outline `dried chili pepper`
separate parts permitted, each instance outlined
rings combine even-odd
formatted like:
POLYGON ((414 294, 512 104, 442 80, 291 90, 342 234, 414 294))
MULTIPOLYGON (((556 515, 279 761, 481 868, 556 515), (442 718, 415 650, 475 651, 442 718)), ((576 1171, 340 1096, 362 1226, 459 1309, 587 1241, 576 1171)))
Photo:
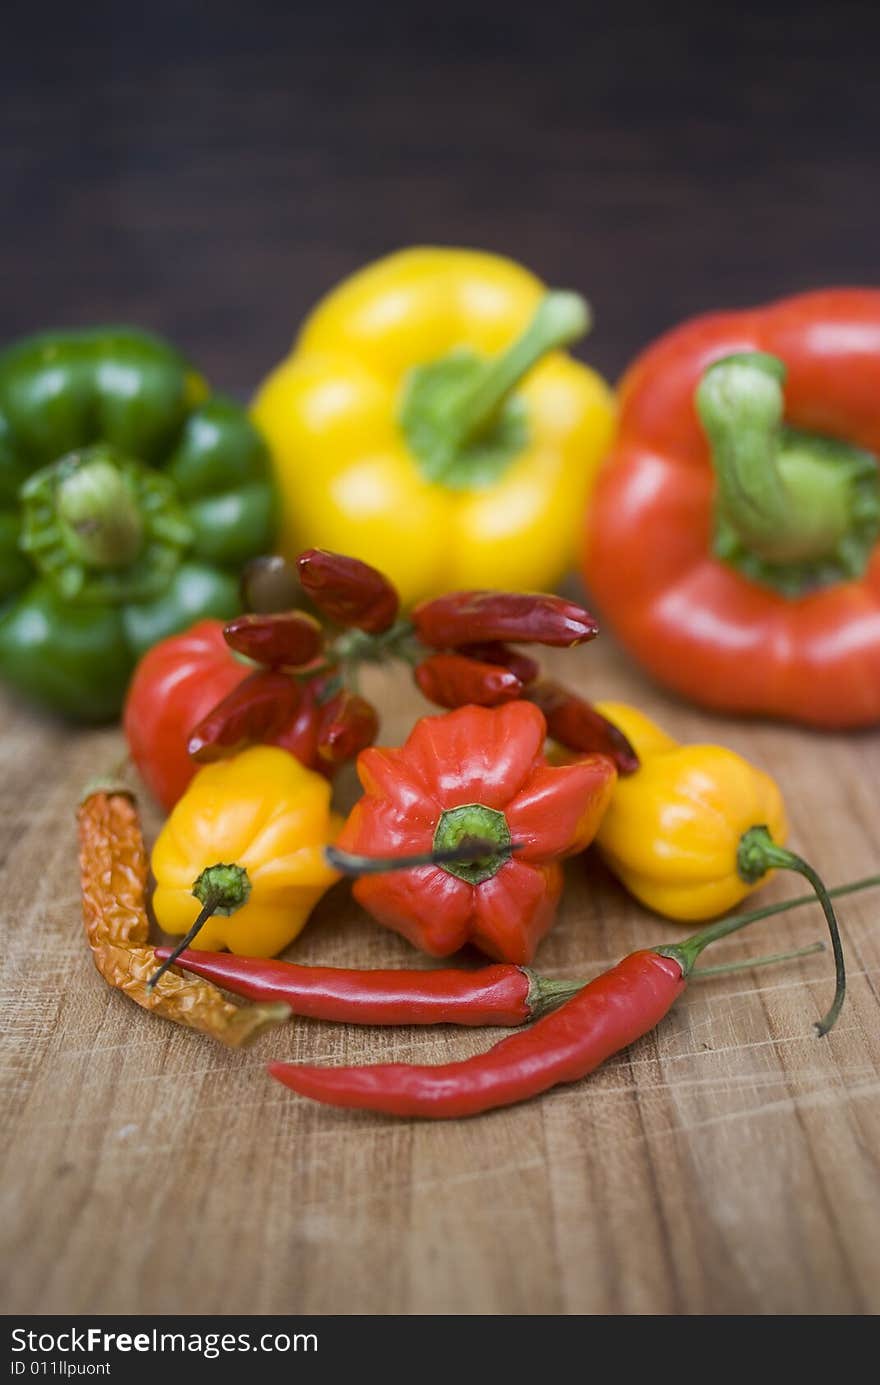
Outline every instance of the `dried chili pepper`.
POLYGON ((415 681, 426 698, 437 705, 447 708, 455 708, 470 704, 486 707, 493 707, 518 698, 524 688, 520 680, 509 668, 489 663, 483 663, 459 653, 436 653, 421 661, 414 669, 415 681))
POLYGON ((570 648, 598 635, 598 623, 585 609, 560 597, 544 593, 512 593, 487 590, 453 592, 417 606, 411 616, 418 639, 432 648, 445 649, 481 642, 512 641, 570 648))
POLYGON ((135 803, 128 792, 98 787, 87 795, 78 809, 81 880, 84 924, 95 966, 106 981, 146 1009, 216 1038, 231 1046, 241 1045, 263 1028, 288 1018, 290 1007, 280 1004, 235 1006, 211 983, 174 974, 164 975, 152 991, 146 984, 158 965, 157 953, 148 943, 149 924, 145 906, 148 865, 135 803))
POLYGON ((365 562, 321 549, 310 549, 300 554, 296 561, 302 587, 318 609, 331 620, 346 627, 354 627, 369 633, 378 634, 390 628, 397 617, 399 602, 397 591, 383 574, 365 562))
POLYGON ((321 708, 317 734, 317 757, 330 766, 337 766, 352 758, 374 742, 379 728, 379 720, 375 708, 363 697, 347 689, 343 688, 321 708))
POLYGON ((555 681, 543 679, 530 686, 524 695, 544 713, 550 737, 567 748, 580 753, 598 752, 610 756, 621 774, 631 774, 639 768, 640 761, 631 743, 622 731, 588 702, 555 681))
MULTIPOLYGON (((724 919, 683 942, 635 952, 591 982, 557 1009, 520 1033, 509 1036, 484 1053, 457 1063, 438 1065, 384 1064, 336 1068, 274 1062, 267 1068, 272 1076, 301 1094, 332 1105, 362 1108, 394 1115, 439 1118, 462 1117, 525 1100, 559 1084, 577 1081, 654 1028, 666 1015, 685 988, 696 961, 706 946, 744 926, 743 919, 724 919)), ((844 1001, 846 981, 841 949, 833 918, 829 918, 837 975, 833 1005, 816 1027, 821 1036, 834 1025, 844 1001)))
POLYGON ((227 644, 235 651, 269 668, 289 667, 302 668, 314 660, 322 650, 324 639, 320 624, 312 617, 300 611, 287 611, 271 614, 248 614, 239 616, 225 625, 223 634, 227 644))
POLYGON ((207 763, 229 757, 255 742, 270 742, 280 735, 293 719, 301 697, 300 687, 294 679, 277 670, 258 670, 238 684, 192 731, 188 743, 188 753, 196 762, 207 763))
POLYGON ((480 662, 502 666, 514 673, 524 687, 534 682, 540 675, 540 667, 537 661, 517 650, 512 649, 502 642, 484 642, 460 646, 457 652, 480 662))

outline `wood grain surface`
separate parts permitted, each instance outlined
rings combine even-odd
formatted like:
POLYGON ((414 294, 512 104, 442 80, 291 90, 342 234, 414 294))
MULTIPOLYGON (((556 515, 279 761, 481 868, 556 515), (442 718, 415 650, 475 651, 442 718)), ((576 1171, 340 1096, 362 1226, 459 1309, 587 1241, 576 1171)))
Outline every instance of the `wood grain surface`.
MULTIPOLYGON (((517 1108, 450 1124, 415 1123, 315 1106, 271 1083, 263 1069, 270 1057, 336 1062, 392 1059, 433 1062, 474 1053, 502 1031, 363 1029, 299 1020, 239 1053, 146 1014, 104 985, 91 965, 80 923, 73 809, 82 783, 120 757, 121 739, 115 731, 74 735, 18 709, 4 707, 0 745, 4 1106, 1 1120, 5 1312, 122 1313, 847 1314, 880 1310, 880 1022, 880 892, 841 902, 851 980, 848 1003, 836 1031, 820 1042, 811 1027, 832 993, 829 955, 694 984, 659 1030, 588 1079, 517 1108)), ((785 786, 794 844, 835 882, 876 871, 880 860, 880 740, 874 736, 818 737, 792 729, 715 720, 661 697, 603 640, 556 661, 593 694, 638 700, 681 737, 719 739, 767 766, 785 786)), ((564 907, 537 960, 553 976, 590 975, 634 947, 679 935, 677 926, 651 919, 589 856, 570 863, 564 907)), ((343 884, 328 895, 290 954, 301 961, 370 966, 419 964, 420 956, 362 915, 343 884)), ((716 961, 812 942, 824 932, 817 907, 754 926, 715 950, 716 961)), ((383 732, 394 742, 424 706, 402 674, 373 674, 372 691, 389 710, 383 732)), ((800 893, 799 885, 776 880, 760 897, 800 893)), ((159 817, 146 810, 151 838, 159 817)))

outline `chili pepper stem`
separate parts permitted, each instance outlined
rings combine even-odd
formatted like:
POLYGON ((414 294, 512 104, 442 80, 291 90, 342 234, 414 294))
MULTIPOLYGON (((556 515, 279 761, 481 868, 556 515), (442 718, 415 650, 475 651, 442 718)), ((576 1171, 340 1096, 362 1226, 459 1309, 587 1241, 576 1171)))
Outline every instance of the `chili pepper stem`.
POLYGON ((202 904, 202 908, 190 928, 146 983, 147 992, 151 992, 164 974, 190 945, 211 917, 216 913, 231 915, 246 902, 252 886, 245 868, 234 864, 218 863, 202 871, 194 883, 192 893, 202 904))
MULTIPOLYGON (((815 1026, 820 1037, 828 1033, 838 1018, 845 998, 846 984, 845 964, 838 926, 832 903, 823 881, 809 864, 796 854, 774 843, 766 827, 757 824, 742 835, 738 849, 737 863, 740 876, 749 883, 759 880, 771 869, 788 869, 802 875, 809 881, 824 912, 831 939, 836 972, 835 994, 830 1009, 815 1026)), ((679 944, 659 947, 656 951, 677 960, 686 976, 691 972, 698 957, 707 946, 745 926, 753 918, 735 915, 718 921, 679 944)))
POLYGON ((709 967, 696 969, 691 973, 694 980, 728 974, 743 970, 749 970, 786 961, 798 959, 825 951, 825 943, 820 940, 795 950, 766 955, 741 961, 718 964, 709 967))
POLYGON ((447 849, 398 857, 374 857, 348 852, 330 844, 324 848, 324 856, 329 865, 341 874, 356 877, 373 874, 380 874, 432 865, 445 865, 449 863, 467 863, 492 857, 500 858, 500 864, 519 848, 519 843, 499 844, 487 839, 471 836, 463 839, 456 845, 447 849))

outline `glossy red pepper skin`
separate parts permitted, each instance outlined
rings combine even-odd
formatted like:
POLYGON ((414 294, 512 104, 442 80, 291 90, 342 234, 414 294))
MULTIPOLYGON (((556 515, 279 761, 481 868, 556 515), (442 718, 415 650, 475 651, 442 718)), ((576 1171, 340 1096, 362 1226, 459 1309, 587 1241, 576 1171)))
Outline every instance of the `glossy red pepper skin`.
POLYGON ((273 742, 293 718, 300 700, 300 687, 293 678, 276 670, 258 670, 245 678, 192 729, 188 743, 189 756, 200 764, 227 758, 253 744, 273 742))
POLYGON ((511 641, 561 647, 570 647, 594 638, 598 631, 598 624, 586 610, 557 596, 543 593, 508 593, 492 591, 459 591, 418 605, 411 615, 418 639, 433 649, 447 649, 476 643, 511 641))
POLYGON ((316 607, 331 620, 346 627, 355 627, 368 633, 379 634, 391 627, 398 615, 399 599, 397 592, 385 576, 376 569, 360 560, 318 549, 310 549, 299 555, 297 565, 301 585, 316 607))
POLYGON ((632 773, 639 768, 638 756, 624 734, 588 702, 552 680, 539 680, 528 689, 526 696, 537 705, 545 716, 549 735, 560 744, 579 753, 600 753, 611 757, 620 775, 632 773))
POLYGON ((191 730, 251 672, 248 667, 235 658, 223 638, 223 622, 209 619, 152 647, 138 665, 130 685, 123 714, 124 729, 132 759, 153 796, 168 811, 181 796, 199 767, 188 755, 187 746, 191 730))
POLYGON ((485 642, 461 646, 457 652, 479 662, 497 665, 509 669, 519 680, 524 687, 534 682, 540 676, 540 666, 537 661, 517 650, 512 649, 500 642, 485 642))
MULTIPOLYGON (((337 1022, 392 1025, 452 1023, 467 1026, 517 1026, 533 1018, 529 998, 532 985, 529 973, 518 966, 496 965, 470 971, 454 969, 420 970, 361 970, 299 965, 285 961, 254 959, 229 953, 183 952, 176 965, 211 980, 238 995, 255 999, 282 1000, 298 1015, 337 1022)), ((172 949, 158 947, 157 955, 162 961, 172 949)))
POLYGON ((328 765, 335 767, 353 758, 362 750, 374 742, 379 728, 378 714, 373 706, 364 697, 344 688, 319 709, 316 748, 317 756, 328 765))
POLYGON ((224 627, 224 636, 228 645, 238 653, 268 668, 292 667, 300 668, 310 663, 320 654, 323 646, 323 632, 318 622, 304 612, 289 611, 271 614, 247 614, 239 616, 224 627))
POLYGON ((663 1019, 687 985, 677 961, 649 950, 631 954, 553 1012, 521 1032, 505 1038, 487 1052, 461 1062, 436 1066, 388 1064, 336 1068, 274 1062, 267 1068, 272 1076, 301 1095, 336 1106, 360 1108, 397 1116, 442 1119, 464 1117, 525 1100, 558 1085, 579 1080, 651 1030, 663 1019))
POLYGON ((552 924, 562 888, 562 858, 584 848, 592 840, 613 791, 617 771, 607 756, 588 756, 566 766, 548 766, 543 754, 547 723, 537 708, 522 699, 491 709, 467 706, 441 716, 422 717, 400 749, 370 748, 358 756, 358 771, 365 793, 353 809, 336 843, 342 850, 373 857, 428 853, 443 843, 436 836, 447 813, 465 805, 480 805, 503 818, 517 851, 477 884, 437 865, 362 877, 353 887, 354 896, 380 923, 399 932, 432 956, 447 957, 469 942, 496 960, 528 966, 540 940, 552 924))
POLYGON ((470 704, 487 707, 497 706, 519 697, 523 688, 522 682, 509 668, 490 663, 482 663, 461 653, 437 653, 423 660, 414 670, 414 678, 422 693, 429 701, 446 708, 454 708, 470 704))
POLYGON ((696 386, 709 364, 732 353, 762 351, 778 356, 786 365, 786 421, 795 428, 838 437, 880 456, 880 290, 837 289, 803 294, 750 311, 714 314, 691 321, 665 335, 636 361, 622 382, 619 438, 594 490, 587 518, 583 576, 622 643, 660 682, 707 706, 727 712, 777 715, 825 728, 863 727, 880 721, 880 547, 876 546, 864 576, 791 599, 751 581, 711 552, 715 484, 708 446, 693 406, 696 386))

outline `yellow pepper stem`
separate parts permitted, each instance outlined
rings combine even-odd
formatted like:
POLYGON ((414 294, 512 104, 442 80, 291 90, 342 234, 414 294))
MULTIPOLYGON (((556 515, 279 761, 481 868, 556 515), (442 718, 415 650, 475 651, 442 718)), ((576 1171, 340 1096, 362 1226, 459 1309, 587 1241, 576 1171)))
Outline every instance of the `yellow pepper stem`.
MULTIPOLYGON (((743 834, 738 848, 737 865, 741 877, 749 883, 754 883, 772 869, 787 869, 802 875, 809 881, 824 912, 831 939, 836 971, 836 986, 832 1004, 826 1015, 815 1026, 820 1037, 828 1033, 838 1018, 845 998, 846 986, 845 963, 838 925, 829 893, 820 877, 808 863, 791 851, 774 843, 766 826, 756 825, 743 834)), ((689 974, 702 951, 712 943, 742 928, 762 914, 758 911, 752 914, 736 915, 721 920, 678 944, 662 946, 657 951, 676 960, 681 965, 684 976, 689 974)), ((767 912, 780 912, 779 906, 767 912)))
POLYGON ((234 864, 218 863, 202 871, 194 883, 192 893, 202 904, 202 909, 191 927, 147 982, 147 990, 151 992, 162 976, 173 964, 183 951, 187 949, 210 918, 217 913, 229 916, 246 903, 251 891, 251 883, 245 868, 234 864))

